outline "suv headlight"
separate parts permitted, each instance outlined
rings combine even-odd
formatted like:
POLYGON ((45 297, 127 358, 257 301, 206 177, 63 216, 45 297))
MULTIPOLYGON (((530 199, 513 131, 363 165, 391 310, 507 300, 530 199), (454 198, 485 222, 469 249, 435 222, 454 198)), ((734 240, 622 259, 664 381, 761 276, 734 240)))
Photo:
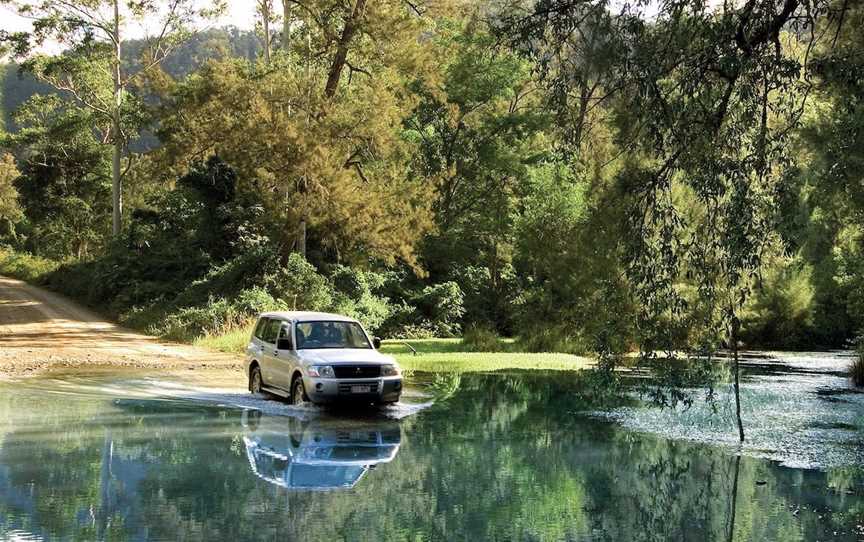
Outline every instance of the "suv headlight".
POLYGON ((322 365, 318 365, 316 366, 312 366, 308 368, 309 376, 327 378, 335 378, 335 374, 332 366, 322 365))
POLYGON ((397 365, 391 364, 383 365, 381 369, 381 375, 385 377, 390 376, 400 376, 400 371, 397 365))

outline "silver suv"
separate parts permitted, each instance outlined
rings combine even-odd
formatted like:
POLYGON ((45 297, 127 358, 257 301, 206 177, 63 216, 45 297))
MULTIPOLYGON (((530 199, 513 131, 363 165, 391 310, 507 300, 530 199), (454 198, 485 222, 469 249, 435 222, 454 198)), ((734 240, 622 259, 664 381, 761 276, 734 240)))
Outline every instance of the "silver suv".
POLYGON ((371 339, 357 320, 336 314, 309 312, 268 312, 260 315, 247 348, 245 368, 251 393, 267 392, 287 398, 292 404, 323 403, 347 400, 381 404, 394 403, 399 400, 402 390, 401 370, 393 357, 379 354, 380 338, 371 339))

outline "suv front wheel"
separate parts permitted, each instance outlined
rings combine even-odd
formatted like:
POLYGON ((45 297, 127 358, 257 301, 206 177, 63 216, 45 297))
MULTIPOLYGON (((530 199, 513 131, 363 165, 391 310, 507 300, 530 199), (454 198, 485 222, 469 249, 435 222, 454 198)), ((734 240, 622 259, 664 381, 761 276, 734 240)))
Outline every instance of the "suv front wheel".
POLYGON ((301 406, 309 402, 309 399, 306 393, 305 388, 302 377, 297 377, 294 381, 292 386, 291 397, 291 403, 297 406, 301 406))
POLYGON ((263 390, 263 379, 260 368, 256 364, 256 366, 252 368, 250 372, 249 383, 249 388, 250 392, 254 394, 260 394, 263 390))

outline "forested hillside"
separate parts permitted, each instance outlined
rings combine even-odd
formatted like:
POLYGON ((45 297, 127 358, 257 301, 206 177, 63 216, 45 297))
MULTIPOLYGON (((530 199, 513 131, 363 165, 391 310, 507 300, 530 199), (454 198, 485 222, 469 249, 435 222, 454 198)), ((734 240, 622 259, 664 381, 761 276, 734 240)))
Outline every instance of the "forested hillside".
MULTIPOLYGON (((206 61, 231 57, 254 59, 260 47, 260 42, 253 31, 246 31, 232 27, 203 30, 186 40, 162 63, 162 69, 172 78, 181 79, 200 68, 206 61)), ((2 107, 2 125, 9 132, 18 132, 18 127, 14 121, 14 115, 26 101, 35 95, 51 93, 55 90, 49 85, 41 82, 14 62, 8 62, 0 66, 0 107, 2 107)), ((128 41, 122 53, 125 62, 130 65, 138 63, 146 44, 145 40, 133 39, 128 41)))
POLYGON ((551 1, 474 4, 302 0, 258 3, 260 27, 251 33, 227 28, 180 34, 164 59, 148 40, 125 42, 120 70, 130 77, 112 91, 112 51, 103 41, 74 43, 59 57, 41 56, 23 44, 34 36, 4 36, 25 78, 8 65, 3 80, 4 133, 0 142, 8 155, 0 164, 2 272, 29 276, 149 332, 185 339, 243 329, 258 310, 280 308, 324 309, 352 314, 386 337, 497 335, 515 337, 523 350, 599 353, 603 358, 634 350, 684 349, 702 352, 740 341, 751 346, 797 348, 846 347, 864 327, 864 9, 858 3, 756 0, 713 8, 677 1, 664 3, 655 19, 640 14, 638 4, 551 1), (112 235, 112 151, 122 160, 113 173, 125 201, 118 233, 112 235))

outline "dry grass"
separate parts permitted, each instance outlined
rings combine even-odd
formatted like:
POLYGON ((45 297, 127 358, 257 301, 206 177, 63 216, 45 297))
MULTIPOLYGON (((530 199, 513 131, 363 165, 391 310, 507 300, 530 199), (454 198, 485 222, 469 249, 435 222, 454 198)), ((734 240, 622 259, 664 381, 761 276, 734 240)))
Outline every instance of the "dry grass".
POLYGON ((240 354, 244 353, 249 342, 254 324, 254 322, 245 327, 240 327, 221 335, 205 335, 194 340, 193 345, 199 346, 222 352, 240 354))

